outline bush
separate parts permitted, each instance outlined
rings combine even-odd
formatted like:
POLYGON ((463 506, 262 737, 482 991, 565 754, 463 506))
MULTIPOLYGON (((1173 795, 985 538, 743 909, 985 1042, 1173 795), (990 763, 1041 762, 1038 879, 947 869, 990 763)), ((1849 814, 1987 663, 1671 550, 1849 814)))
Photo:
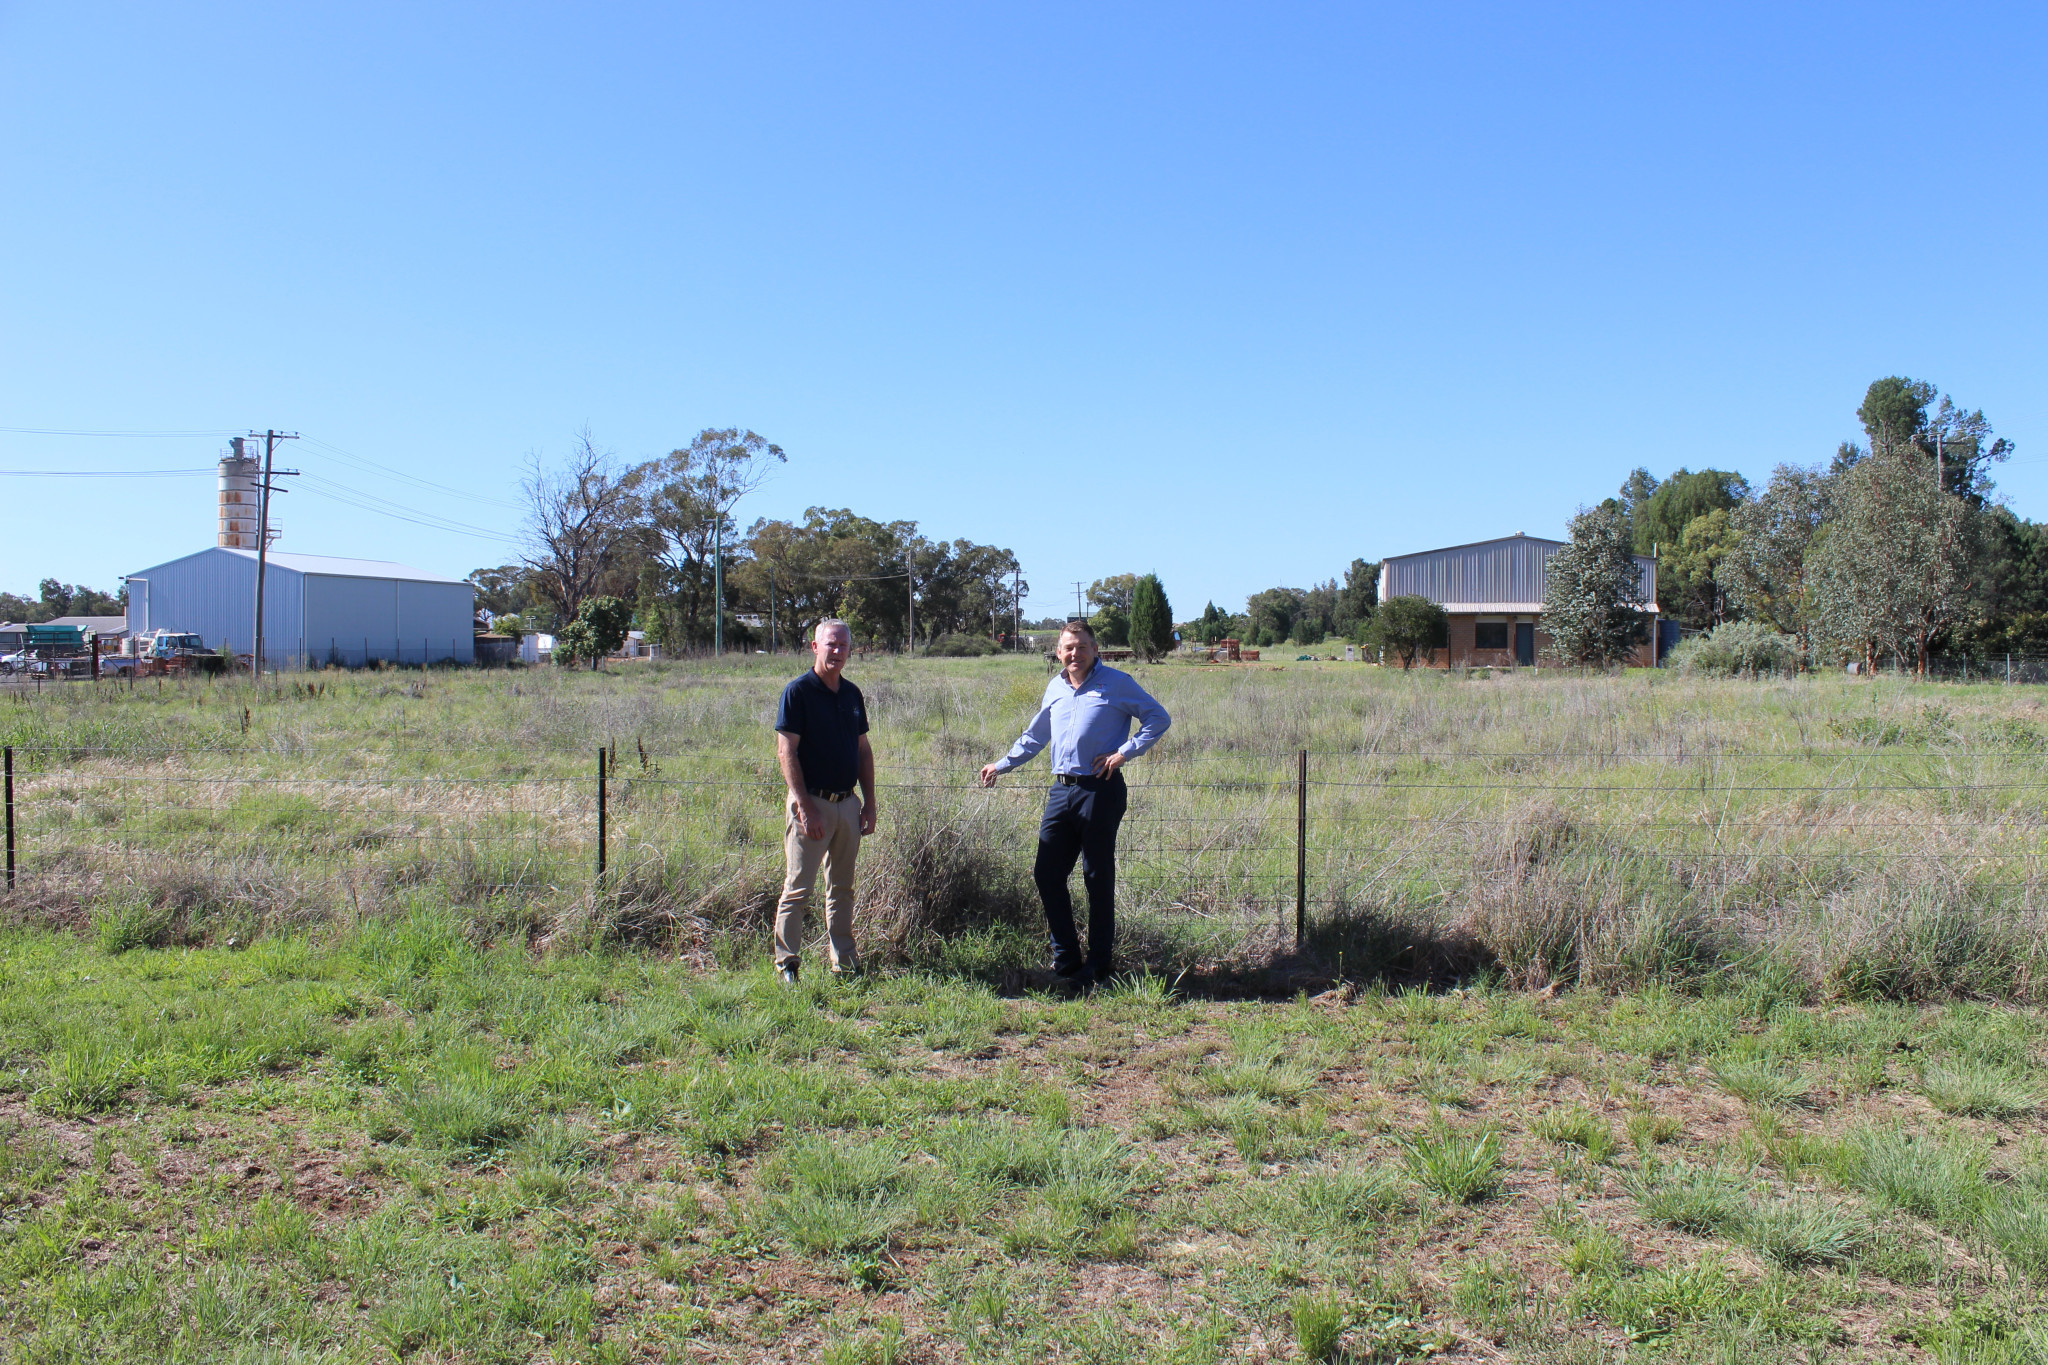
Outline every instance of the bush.
POLYGON ((1712 676, 1753 676, 1796 672, 1804 659, 1795 636, 1781 634, 1758 622, 1728 622, 1707 633, 1684 640, 1668 655, 1670 666, 1682 674, 1712 676))
POLYGON ((953 633, 942 636, 931 644, 926 652, 931 657, 975 657, 995 654, 1000 652, 997 644, 989 638, 962 633, 953 633))

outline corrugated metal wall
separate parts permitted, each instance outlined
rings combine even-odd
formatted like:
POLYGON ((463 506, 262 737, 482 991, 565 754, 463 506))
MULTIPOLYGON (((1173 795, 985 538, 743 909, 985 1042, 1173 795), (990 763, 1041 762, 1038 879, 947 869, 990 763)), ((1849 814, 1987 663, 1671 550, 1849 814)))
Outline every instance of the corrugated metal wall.
POLYGON ((473 590, 467 585, 310 574, 306 576, 307 654, 315 667, 331 661, 351 666, 378 659, 409 663, 453 661, 470 664, 474 656, 473 590))
MULTIPOLYGON (((305 573, 273 563, 266 565, 265 638, 267 668, 320 667, 331 661, 356 667, 370 661, 471 663, 474 659, 473 591, 470 585, 305 573)), ((199 633, 210 649, 226 643, 243 655, 253 650, 254 560, 216 547, 145 571, 130 580, 130 628, 135 631, 169 629, 199 633)))
MULTIPOLYGON (((1381 596, 1421 595, 1439 603, 1541 604, 1546 594, 1548 560, 1564 546, 1559 542, 1527 537, 1511 538, 1387 559, 1381 578, 1381 596)), ((1641 589, 1646 601, 1654 603, 1656 590, 1655 561, 1647 556, 1636 556, 1641 589)))
MULTIPOLYGON (((164 629, 198 633, 210 650, 226 644, 241 655, 254 649, 254 600, 256 568, 253 560, 215 547, 150 569, 131 582, 130 629, 136 631, 164 629)), ((267 564, 265 594, 265 650, 267 667, 293 667, 298 660, 303 605, 301 573, 276 564, 267 564)))

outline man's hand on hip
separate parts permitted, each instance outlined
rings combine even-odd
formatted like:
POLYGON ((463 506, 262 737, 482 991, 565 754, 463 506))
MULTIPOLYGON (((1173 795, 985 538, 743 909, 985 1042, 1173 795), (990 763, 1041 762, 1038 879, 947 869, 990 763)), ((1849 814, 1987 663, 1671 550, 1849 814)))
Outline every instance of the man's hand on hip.
POLYGON ((878 824, 878 805, 871 800, 863 803, 860 820, 860 831, 863 836, 875 834, 878 824))
POLYGON ((985 788, 994 786, 1002 770, 996 762, 984 766, 980 771, 979 776, 980 785, 985 788))
POLYGON ((1094 774, 1101 778, 1110 778, 1126 763, 1125 755, 1120 751, 1113 751, 1097 758, 1093 766, 1094 774))
POLYGON ((798 826, 804 837, 815 840, 823 838, 825 833, 824 825, 815 801, 807 794, 795 797, 795 813, 798 826))

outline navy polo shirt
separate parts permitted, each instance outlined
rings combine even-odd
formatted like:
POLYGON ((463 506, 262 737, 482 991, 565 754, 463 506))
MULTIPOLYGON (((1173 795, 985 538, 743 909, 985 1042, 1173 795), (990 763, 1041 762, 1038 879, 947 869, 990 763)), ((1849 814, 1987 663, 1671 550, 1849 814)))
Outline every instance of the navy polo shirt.
POLYGON ((807 789, 849 792, 857 787, 859 775, 859 737, 869 731, 868 719, 860 689, 842 675, 836 693, 812 670, 807 670, 783 689, 774 729, 798 736, 797 755, 807 789))

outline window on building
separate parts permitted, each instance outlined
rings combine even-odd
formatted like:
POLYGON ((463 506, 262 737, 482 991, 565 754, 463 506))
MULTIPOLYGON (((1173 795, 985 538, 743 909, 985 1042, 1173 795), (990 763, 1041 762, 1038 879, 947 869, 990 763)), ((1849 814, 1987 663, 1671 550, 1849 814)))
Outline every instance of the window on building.
POLYGON ((1475 624, 1474 648, 1480 649, 1504 650, 1508 648, 1509 624, 1503 621, 1491 622, 1482 621, 1475 624))

